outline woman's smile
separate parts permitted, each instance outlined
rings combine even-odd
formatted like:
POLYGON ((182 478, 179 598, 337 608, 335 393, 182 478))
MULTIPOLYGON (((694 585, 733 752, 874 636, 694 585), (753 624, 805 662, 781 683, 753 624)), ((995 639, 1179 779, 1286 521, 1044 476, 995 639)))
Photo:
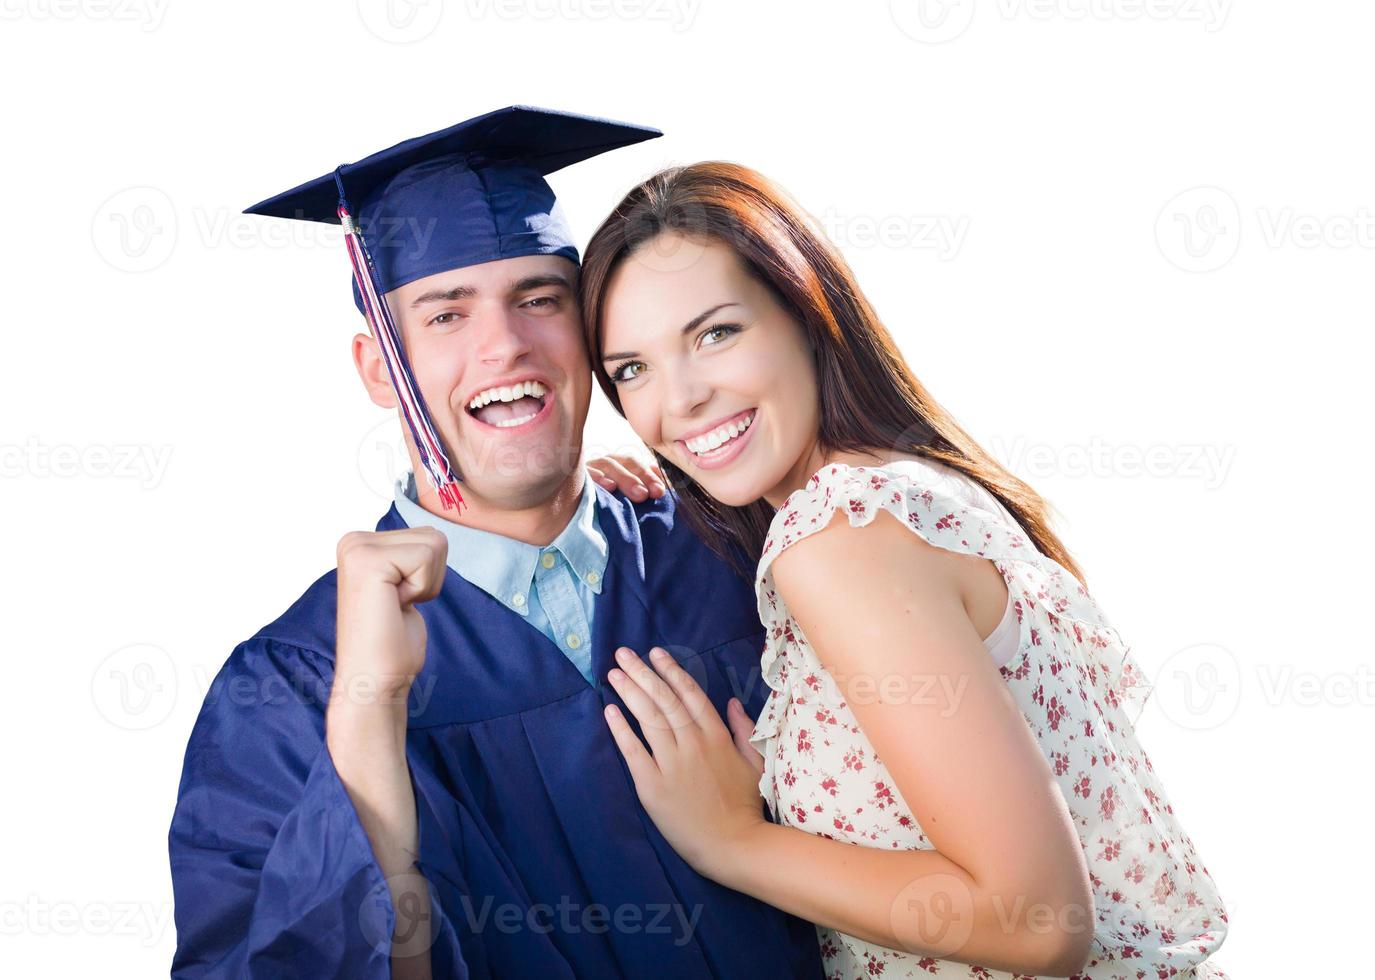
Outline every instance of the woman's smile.
POLYGON ((684 458, 696 467, 704 469, 719 469, 734 461, 749 442, 755 427, 758 409, 752 408, 735 414, 705 430, 700 430, 689 437, 676 439, 675 444, 684 458))

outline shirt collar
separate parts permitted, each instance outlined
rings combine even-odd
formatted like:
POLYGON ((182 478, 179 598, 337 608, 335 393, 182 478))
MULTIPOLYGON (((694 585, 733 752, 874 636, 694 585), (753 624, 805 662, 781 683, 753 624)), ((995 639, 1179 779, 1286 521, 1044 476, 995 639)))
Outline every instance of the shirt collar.
POLYGON ((581 498, 569 523, 548 546, 536 546, 491 532, 458 524, 425 510, 417 503, 414 474, 408 471, 394 484, 394 503, 399 514, 408 527, 429 526, 441 530, 448 542, 447 565, 466 580, 482 589, 509 609, 524 616, 528 615, 534 575, 542 553, 558 551, 567 561, 580 581, 596 594, 601 592, 609 553, 606 539, 599 526, 591 480, 585 480, 581 498))

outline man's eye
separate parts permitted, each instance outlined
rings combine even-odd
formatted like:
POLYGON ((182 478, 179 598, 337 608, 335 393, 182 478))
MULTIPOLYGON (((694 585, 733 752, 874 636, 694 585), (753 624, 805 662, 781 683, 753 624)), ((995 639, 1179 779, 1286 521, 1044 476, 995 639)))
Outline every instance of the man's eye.
POLYGON ((618 368, 610 376, 613 383, 619 383, 623 381, 631 380, 640 373, 638 370, 633 374, 626 373, 633 368, 642 369, 644 366, 642 362, 636 361, 630 361, 624 363, 618 368))
POLYGON ((535 297, 527 301, 522 305, 533 308, 541 308, 556 304, 557 300, 551 296, 535 297))
POLYGON ((429 321, 431 325, 445 325, 450 323, 459 318, 460 314, 453 312, 445 312, 437 315, 429 321))

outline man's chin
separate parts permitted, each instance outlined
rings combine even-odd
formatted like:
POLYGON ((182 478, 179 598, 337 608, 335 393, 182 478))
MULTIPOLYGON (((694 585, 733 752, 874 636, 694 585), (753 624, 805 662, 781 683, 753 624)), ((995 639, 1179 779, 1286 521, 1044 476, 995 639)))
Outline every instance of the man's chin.
POLYGON ((564 485, 568 483, 571 473, 550 473, 539 479, 530 479, 517 482, 483 481, 480 488, 473 486, 468 480, 461 484, 465 497, 489 510, 521 510, 537 508, 551 503, 564 485))
POLYGON ((502 465, 489 460, 486 466, 470 465, 463 470, 462 491, 466 497, 471 495, 485 504, 498 509, 528 508, 550 501, 580 468, 578 451, 540 453, 536 452, 511 454, 502 465))

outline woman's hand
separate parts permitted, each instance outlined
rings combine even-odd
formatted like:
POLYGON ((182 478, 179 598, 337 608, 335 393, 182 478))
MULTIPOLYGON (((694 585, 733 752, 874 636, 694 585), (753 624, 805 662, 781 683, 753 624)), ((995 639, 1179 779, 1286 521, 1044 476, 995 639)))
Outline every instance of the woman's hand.
POLYGON ((633 778, 639 798, 665 839, 697 872, 717 880, 759 828, 765 826, 758 784, 763 768, 761 756, 747 743, 753 726, 738 702, 729 707, 733 737, 696 681, 660 647, 650 652, 652 668, 624 646, 616 652, 620 668, 609 672, 609 681, 638 721, 650 748, 644 746, 616 705, 607 705, 604 714, 633 778))
POLYGON ((587 469, 592 478, 608 490, 618 491, 636 501, 662 497, 666 493, 667 481, 657 464, 652 463, 646 464, 637 457, 627 454, 618 454, 594 458, 587 463, 587 469))

